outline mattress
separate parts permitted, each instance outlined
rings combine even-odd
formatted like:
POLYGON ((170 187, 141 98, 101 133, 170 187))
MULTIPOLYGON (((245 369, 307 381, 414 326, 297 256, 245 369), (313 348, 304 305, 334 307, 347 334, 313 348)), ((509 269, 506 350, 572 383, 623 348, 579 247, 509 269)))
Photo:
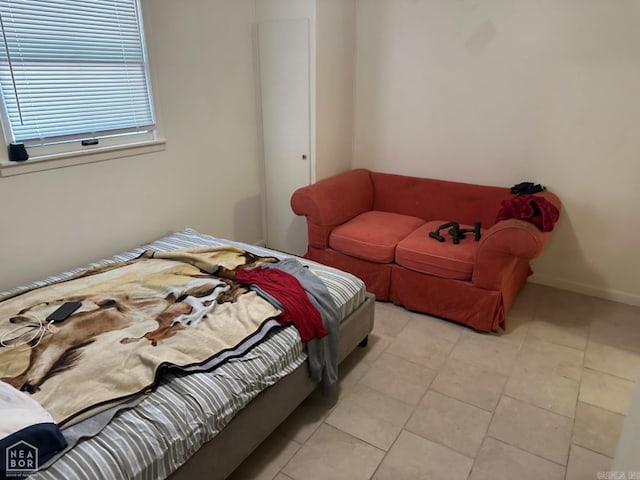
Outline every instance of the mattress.
MULTIPOLYGON (((261 392, 299 367, 307 359, 297 331, 291 326, 270 333, 266 340, 242 357, 231 360, 212 371, 181 376, 167 375, 160 383, 154 392, 134 408, 121 412, 96 436, 83 440, 49 467, 29 476, 35 479, 114 478, 149 479, 165 478, 183 464, 205 443, 217 435, 237 413, 261 392)), ((128 260, 138 256, 145 250, 169 251, 178 248, 203 246, 234 245, 258 255, 285 258, 286 254, 255 246, 216 238, 187 229, 130 251, 90 265, 90 267, 128 260)), ((349 274, 314 262, 301 259, 327 286, 338 308, 339 319, 343 320, 365 300, 365 287, 362 281, 349 274)), ((88 267, 83 267, 15 290, 43 286, 70 276, 88 267)))

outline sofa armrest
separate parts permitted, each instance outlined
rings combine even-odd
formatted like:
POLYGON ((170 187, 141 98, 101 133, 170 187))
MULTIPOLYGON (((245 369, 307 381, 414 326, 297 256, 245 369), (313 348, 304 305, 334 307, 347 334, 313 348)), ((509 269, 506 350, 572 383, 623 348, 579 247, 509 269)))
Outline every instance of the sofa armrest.
POLYGON ((356 169, 320 181, 314 184, 300 188, 293 193, 291 200, 291 206, 295 214, 306 216, 308 231, 308 245, 318 248, 327 248, 329 235, 334 227, 340 225, 362 213, 371 210, 373 206, 373 184, 368 170, 362 169, 356 169))
MULTIPOLYGON (((482 235, 476 256, 472 278, 472 282, 476 287, 500 291, 504 277, 514 268, 516 263, 520 260, 528 261, 538 256, 545 248, 550 238, 551 232, 543 232, 529 222, 516 219, 510 219, 497 222, 482 235)), ((561 210, 561 203, 558 197, 548 190, 535 194, 544 198, 561 210)))
POLYGON ((551 232, 543 232, 531 223, 522 220, 511 219, 498 222, 484 233, 479 244, 474 264, 474 269, 471 282, 477 287, 494 290, 500 290, 505 274, 511 271, 518 260, 528 261, 536 257, 542 252, 549 240, 551 232))

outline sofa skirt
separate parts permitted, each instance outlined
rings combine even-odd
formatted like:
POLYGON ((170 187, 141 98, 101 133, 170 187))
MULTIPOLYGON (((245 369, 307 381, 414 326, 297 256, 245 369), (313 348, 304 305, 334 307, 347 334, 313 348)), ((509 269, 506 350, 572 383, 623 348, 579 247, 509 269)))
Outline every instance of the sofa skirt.
POLYGON ((349 272, 364 281, 367 291, 375 295, 376 300, 386 301, 390 301, 390 287, 392 264, 388 263, 375 263, 352 257, 331 249, 320 249, 309 246, 305 258, 321 263, 349 272))

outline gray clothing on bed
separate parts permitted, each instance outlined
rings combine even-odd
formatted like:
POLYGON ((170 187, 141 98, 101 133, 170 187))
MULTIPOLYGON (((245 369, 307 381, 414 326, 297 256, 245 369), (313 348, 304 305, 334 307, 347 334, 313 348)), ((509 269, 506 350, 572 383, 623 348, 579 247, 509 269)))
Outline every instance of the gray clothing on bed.
POLYGON ((292 275, 300 282, 312 304, 317 308, 321 315, 323 323, 329 334, 321 339, 313 339, 305 344, 308 357, 311 379, 317 382, 322 381, 324 393, 331 396, 337 392, 337 364, 339 329, 339 319, 336 305, 324 283, 312 272, 296 258, 285 258, 276 263, 265 263, 262 268, 276 268, 292 275))

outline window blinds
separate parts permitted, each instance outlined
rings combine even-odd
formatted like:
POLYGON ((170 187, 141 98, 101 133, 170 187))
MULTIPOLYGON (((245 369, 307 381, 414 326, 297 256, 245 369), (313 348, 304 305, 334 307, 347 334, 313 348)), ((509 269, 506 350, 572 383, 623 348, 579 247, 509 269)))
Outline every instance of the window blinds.
POLYGON ((106 135, 150 130, 155 125, 138 1, 131 0, 0 0, 2 44, 0 48, 0 86, 7 117, 13 134, 13 140, 31 145, 106 135))

